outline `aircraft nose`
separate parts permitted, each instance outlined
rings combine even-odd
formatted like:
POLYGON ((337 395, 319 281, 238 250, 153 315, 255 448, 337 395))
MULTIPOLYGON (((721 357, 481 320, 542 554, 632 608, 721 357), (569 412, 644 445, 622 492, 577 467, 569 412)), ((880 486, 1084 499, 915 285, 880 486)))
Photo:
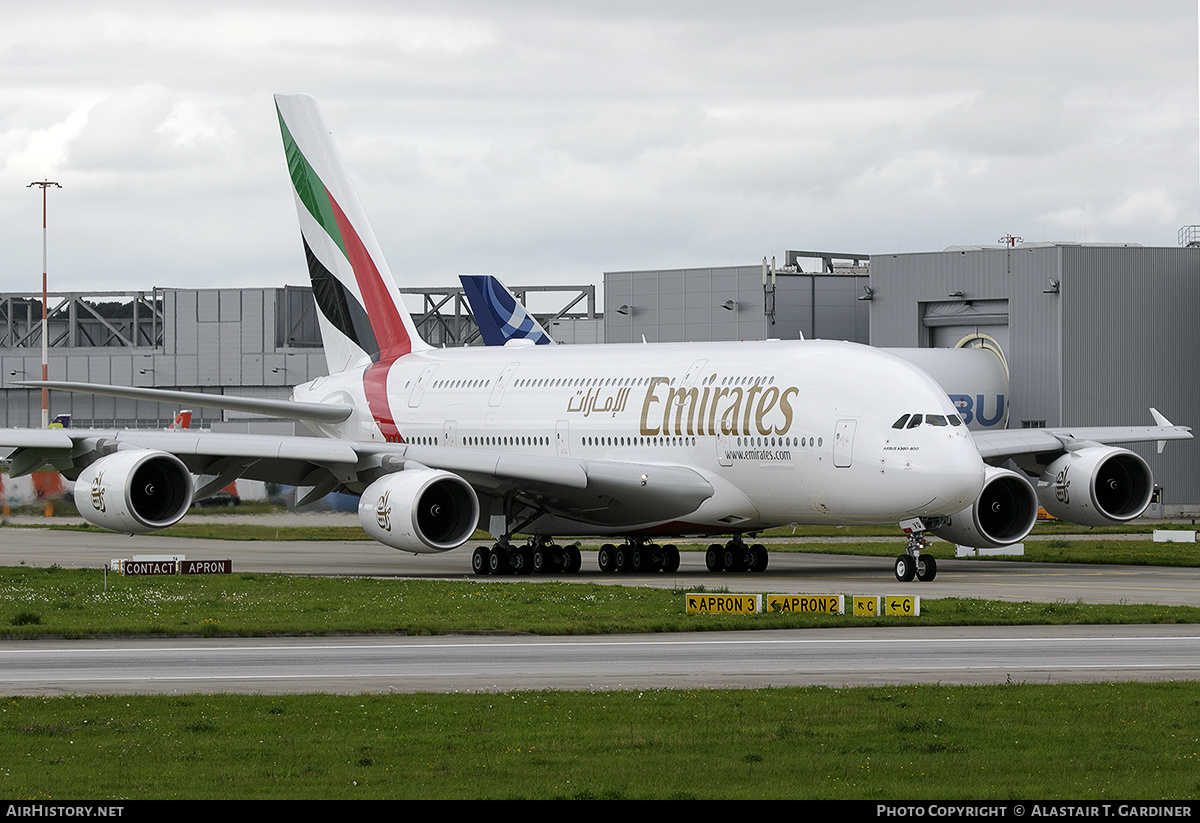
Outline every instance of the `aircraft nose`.
POLYGON ((940 453, 934 470, 937 494, 932 507, 938 509, 940 514, 953 514, 971 504, 982 491, 985 478, 985 467, 977 449, 969 438, 955 441, 940 453))

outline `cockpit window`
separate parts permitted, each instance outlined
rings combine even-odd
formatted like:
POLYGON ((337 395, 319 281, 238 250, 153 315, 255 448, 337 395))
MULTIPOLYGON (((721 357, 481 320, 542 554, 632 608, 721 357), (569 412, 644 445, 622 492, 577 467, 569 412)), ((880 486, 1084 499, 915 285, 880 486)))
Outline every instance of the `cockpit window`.
POLYGON ((943 427, 948 425, 957 427, 965 425, 960 416, 953 414, 946 415, 940 414, 904 414, 892 425, 892 429, 910 429, 925 425, 943 427))

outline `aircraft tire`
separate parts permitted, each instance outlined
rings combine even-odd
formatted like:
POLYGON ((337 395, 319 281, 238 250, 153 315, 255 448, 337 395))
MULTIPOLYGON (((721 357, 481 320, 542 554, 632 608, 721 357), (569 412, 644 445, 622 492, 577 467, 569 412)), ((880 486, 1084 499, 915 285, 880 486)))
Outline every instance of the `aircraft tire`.
POLYGON ((765 572, 769 562, 769 555, 767 549, 762 544, 755 544, 750 547, 750 556, 749 571, 757 573, 765 572))
POLYGON ((629 569, 630 573, 644 573, 648 571, 649 559, 647 550, 637 546, 630 548, 628 555, 629 569))
POLYGON ((598 551, 597 556, 598 564, 601 572, 608 573, 615 571, 615 555, 616 547, 611 544, 604 544, 598 551))
POLYGON ((716 573, 723 571, 722 558, 722 548, 716 544, 712 544, 707 549, 705 558, 706 566, 709 572, 716 573))
POLYGON ((740 572, 745 570, 746 566, 745 559, 736 547, 728 546, 724 550, 722 556, 722 565, 726 571, 735 572, 740 572))
POLYGON ((489 574, 491 570, 489 557, 490 551, 486 546, 477 546, 472 555, 472 568, 474 573, 481 576, 489 574))
POLYGON ((533 549, 530 557, 531 561, 531 572, 535 574, 548 574, 551 570, 553 554, 551 547, 539 547, 533 549))
POLYGON ((512 550, 510 561, 514 573, 520 575, 530 575, 533 571, 533 564, 532 551, 526 547, 512 550))
POLYGON ((909 582, 913 580, 916 572, 916 561, 908 554, 898 556, 895 561, 895 574, 898 581, 903 582, 909 582))
POLYGON ((937 572, 937 565, 934 557, 921 555, 917 560, 915 573, 916 579, 922 582, 930 582, 935 579, 937 572))
POLYGON ((662 571, 666 573, 673 573, 678 571, 680 563, 680 555, 677 547, 673 545, 667 545, 663 547, 663 556, 662 571))
POLYGON ((614 570, 618 573, 624 573, 629 571, 631 564, 630 551, 629 546, 617 546, 614 555, 614 570))
POLYGON ((509 572, 509 565, 503 549, 497 547, 488 551, 488 564, 489 572, 494 575, 502 575, 509 572))
POLYGON ((576 574, 581 570, 582 564, 581 552, 577 546, 570 546, 564 549, 563 560, 563 572, 570 574, 576 574))

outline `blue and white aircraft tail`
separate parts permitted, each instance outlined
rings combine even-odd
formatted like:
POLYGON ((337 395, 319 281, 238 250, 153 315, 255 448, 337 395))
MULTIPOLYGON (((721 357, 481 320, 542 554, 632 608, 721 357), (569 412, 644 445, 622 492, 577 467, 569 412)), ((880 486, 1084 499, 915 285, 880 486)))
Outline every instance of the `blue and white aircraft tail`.
POLYGON ((485 345, 492 346, 504 345, 511 340, 528 340, 538 345, 551 345, 555 342, 538 322, 525 308, 512 292, 492 275, 460 275, 460 280, 485 345))

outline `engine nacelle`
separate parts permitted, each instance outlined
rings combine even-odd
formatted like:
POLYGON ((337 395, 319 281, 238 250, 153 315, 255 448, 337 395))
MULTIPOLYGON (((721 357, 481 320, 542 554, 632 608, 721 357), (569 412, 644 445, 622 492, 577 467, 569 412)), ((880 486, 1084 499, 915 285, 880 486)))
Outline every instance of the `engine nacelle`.
POLYGON ((977 548, 997 548, 1019 542, 1032 530, 1038 516, 1038 497, 1031 482, 1014 471, 987 466, 983 490, 971 506, 945 519, 939 527, 931 530, 934 535, 957 544, 977 548))
POLYGON ((175 524, 186 514, 192 502, 194 483, 192 476, 180 459, 166 452, 144 449, 118 450, 100 458, 82 470, 75 482, 74 499, 80 515, 94 525, 113 531, 129 534, 138 534, 156 531, 175 524))
POLYGON ((475 492, 465 480, 449 472, 427 469, 407 469, 380 477, 361 494, 358 510, 361 525, 371 538, 393 548, 418 553, 442 552, 459 547, 471 537, 478 523, 480 507, 475 492))
POLYGON ((1130 450, 1104 446, 1090 446, 1063 455, 1048 466, 1042 474, 1038 495, 1042 506, 1054 517, 1081 525, 1098 526, 1128 521, 1140 515, 1150 503, 1154 486, 1152 472, 1144 459, 1130 450))

